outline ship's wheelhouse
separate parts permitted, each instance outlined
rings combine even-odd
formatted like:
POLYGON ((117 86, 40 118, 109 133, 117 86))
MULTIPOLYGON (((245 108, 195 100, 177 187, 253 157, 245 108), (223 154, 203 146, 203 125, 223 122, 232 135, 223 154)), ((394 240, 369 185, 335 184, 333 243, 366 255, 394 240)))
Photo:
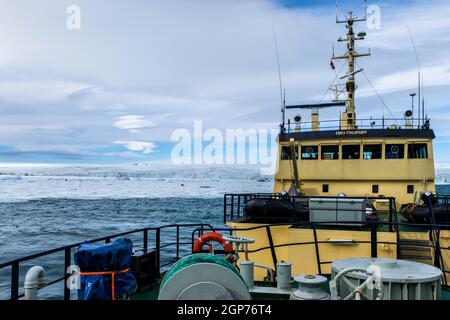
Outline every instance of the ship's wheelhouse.
POLYGON ((392 196, 396 198, 398 205, 415 201, 420 193, 427 191, 434 191, 435 176, 432 141, 435 136, 433 130, 425 128, 421 129, 381 129, 333 131, 289 132, 279 134, 279 143, 278 164, 275 179, 274 192, 290 191, 293 180, 298 180, 300 184, 300 191, 311 196, 324 195, 337 195, 342 193, 349 196, 392 196))

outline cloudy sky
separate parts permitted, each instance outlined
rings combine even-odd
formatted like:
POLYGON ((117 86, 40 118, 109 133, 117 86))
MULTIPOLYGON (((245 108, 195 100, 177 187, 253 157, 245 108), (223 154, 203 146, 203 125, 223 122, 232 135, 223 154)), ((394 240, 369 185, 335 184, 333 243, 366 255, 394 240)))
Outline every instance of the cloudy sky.
MULTIPOLYGON (((335 25, 335 1, 289 0, 70 0, 0 1, 0 162, 79 163, 125 163, 168 159, 173 143, 169 140, 175 128, 192 129, 194 120, 202 120, 205 128, 224 130, 228 128, 277 128, 279 119, 279 87, 272 29, 276 30, 278 40, 283 82, 289 104, 318 102, 335 76, 329 65, 333 41, 346 34, 343 25, 335 25), (73 30, 67 29, 67 7, 77 5, 81 10, 81 29, 73 30)), ((368 30, 364 23, 358 28, 367 31, 367 41, 359 44, 359 51, 372 50, 373 57, 360 59, 360 64, 394 116, 399 118, 410 105, 409 94, 417 88, 417 63, 408 33, 409 26, 419 57, 420 66, 424 76, 427 111, 438 136, 435 142, 435 154, 438 167, 450 162, 450 110, 447 106, 450 90, 450 2, 446 0, 372 1, 367 2, 381 7, 381 30, 368 30)), ((380 100, 360 73, 357 105, 359 117, 381 117, 383 110, 380 100)), ((359 7, 361 1, 343 1, 342 8, 359 7)), ((322 117, 337 118, 338 110, 322 113, 322 117)), ((391 114, 384 108, 386 117, 391 114)))

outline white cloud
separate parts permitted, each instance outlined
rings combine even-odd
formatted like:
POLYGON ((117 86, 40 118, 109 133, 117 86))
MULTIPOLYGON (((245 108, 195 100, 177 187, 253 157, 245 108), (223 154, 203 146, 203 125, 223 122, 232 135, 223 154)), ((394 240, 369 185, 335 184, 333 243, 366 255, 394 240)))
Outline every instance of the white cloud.
POLYGON ((436 163, 435 161, 435 169, 440 170, 446 169, 450 169, 450 162, 446 161, 446 162, 437 161, 436 163))
POLYGON ((130 151, 125 151, 123 152, 110 152, 102 154, 101 156, 105 157, 109 157, 127 159, 142 159, 145 157, 141 154, 138 154, 134 152, 130 151))
MULTIPOLYGON (((374 87, 381 93, 387 93, 405 90, 416 90, 418 83, 418 71, 416 67, 415 69, 405 70, 399 71, 379 77, 374 83, 374 87)), ((444 64, 432 66, 428 66, 421 69, 421 74, 426 80, 426 84, 428 87, 450 85, 450 63, 448 64, 444 64)), ((358 95, 362 97, 374 95, 373 89, 365 87, 358 91, 358 95)))
POLYGON ((408 28, 410 29, 416 46, 420 47, 429 45, 433 42, 446 42, 450 41, 450 34, 448 31, 450 27, 450 6, 447 0, 429 0, 410 5, 390 6, 381 6, 381 30, 372 32, 368 32, 369 36, 365 45, 392 50, 403 50, 411 48, 411 41, 408 32, 408 28))
POLYGON ((30 103, 53 102, 60 102, 64 100, 72 94, 87 89, 89 85, 82 83, 65 80, 51 79, 41 79, 37 80, 7 80, 0 81, 0 97, 3 99, 4 103, 30 103))
POLYGON ((117 128, 130 130, 134 129, 138 129, 155 126, 155 123, 154 123, 150 121, 146 120, 144 116, 134 115, 127 115, 125 116, 121 116, 116 118, 116 120, 113 125, 117 127, 117 128))
POLYGON ((156 149, 156 144, 152 143, 152 142, 132 141, 115 141, 112 143, 122 145, 131 151, 140 151, 144 154, 148 154, 154 152, 155 147, 156 149))

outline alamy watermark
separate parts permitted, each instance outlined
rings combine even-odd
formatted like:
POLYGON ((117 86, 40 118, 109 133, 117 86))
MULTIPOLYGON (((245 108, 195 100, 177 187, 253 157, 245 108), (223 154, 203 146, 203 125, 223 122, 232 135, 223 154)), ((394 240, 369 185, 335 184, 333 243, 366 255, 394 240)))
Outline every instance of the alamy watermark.
POLYGON ((79 266, 75 265, 71 265, 67 268, 66 273, 69 275, 66 281, 66 287, 71 290, 77 290, 81 288, 80 281, 80 270, 79 266))
POLYGON ((66 22, 66 26, 68 30, 80 30, 81 28, 81 10, 80 6, 71 4, 67 7, 66 12, 68 16, 66 22))
POLYGON ((366 19, 367 28, 370 30, 381 30, 381 10, 380 6, 376 5, 371 5, 366 8, 366 13, 367 21, 366 19))
POLYGON ((207 165, 220 165, 224 164, 231 165, 259 165, 264 173, 272 173, 276 167, 277 149, 277 144, 276 142, 279 131, 274 129, 257 129, 253 128, 243 129, 242 128, 221 130, 214 128, 204 129, 203 121, 194 121, 193 127, 193 131, 184 128, 180 128, 173 131, 171 137, 171 141, 176 142, 175 146, 171 149, 171 160, 173 164, 180 165, 204 164, 207 165))
MULTIPOLYGON (((68 16, 66 21, 66 25, 67 29, 72 30, 81 30, 81 6, 74 4, 70 4, 66 9, 66 13, 68 16)), ((369 30, 381 30, 381 9, 379 5, 372 4, 366 8, 366 16, 367 20, 366 23, 369 30)))

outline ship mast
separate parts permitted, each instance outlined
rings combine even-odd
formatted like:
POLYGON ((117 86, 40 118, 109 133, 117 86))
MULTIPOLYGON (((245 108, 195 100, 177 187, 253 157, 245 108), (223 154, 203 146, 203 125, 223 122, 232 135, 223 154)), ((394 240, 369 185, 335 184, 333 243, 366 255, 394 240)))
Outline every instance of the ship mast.
POLYGON ((349 130, 356 129, 355 94, 357 88, 355 79, 355 75, 364 69, 355 70, 356 58, 362 57, 371 56, 370 49, 368 53, 358 53, 355 49, 355 42, 359 40, 363 40, 367 33, 361 32, 355 36, 354 27, 355 22, 366 21, 366 17, 359 19, 354 15, 350 10, 345 20, 339 20, 337 15, 336 18, 336 23, 345 23, 348 30, 346 38, 339 37, 337 42, 347 42, 347 52, 343 55, 339 56, 335 56, 333 48, 333 56, 331 60, 346 59, 348 65, 347 74, 340 79, 344 79, 347 78, 345 89, 347 93, 347 100, 339 100, 339 96, 336 96, 335 102, 341 101, 346 103, 346 109, 341 116, 340 125, 342 130, 349 130))

